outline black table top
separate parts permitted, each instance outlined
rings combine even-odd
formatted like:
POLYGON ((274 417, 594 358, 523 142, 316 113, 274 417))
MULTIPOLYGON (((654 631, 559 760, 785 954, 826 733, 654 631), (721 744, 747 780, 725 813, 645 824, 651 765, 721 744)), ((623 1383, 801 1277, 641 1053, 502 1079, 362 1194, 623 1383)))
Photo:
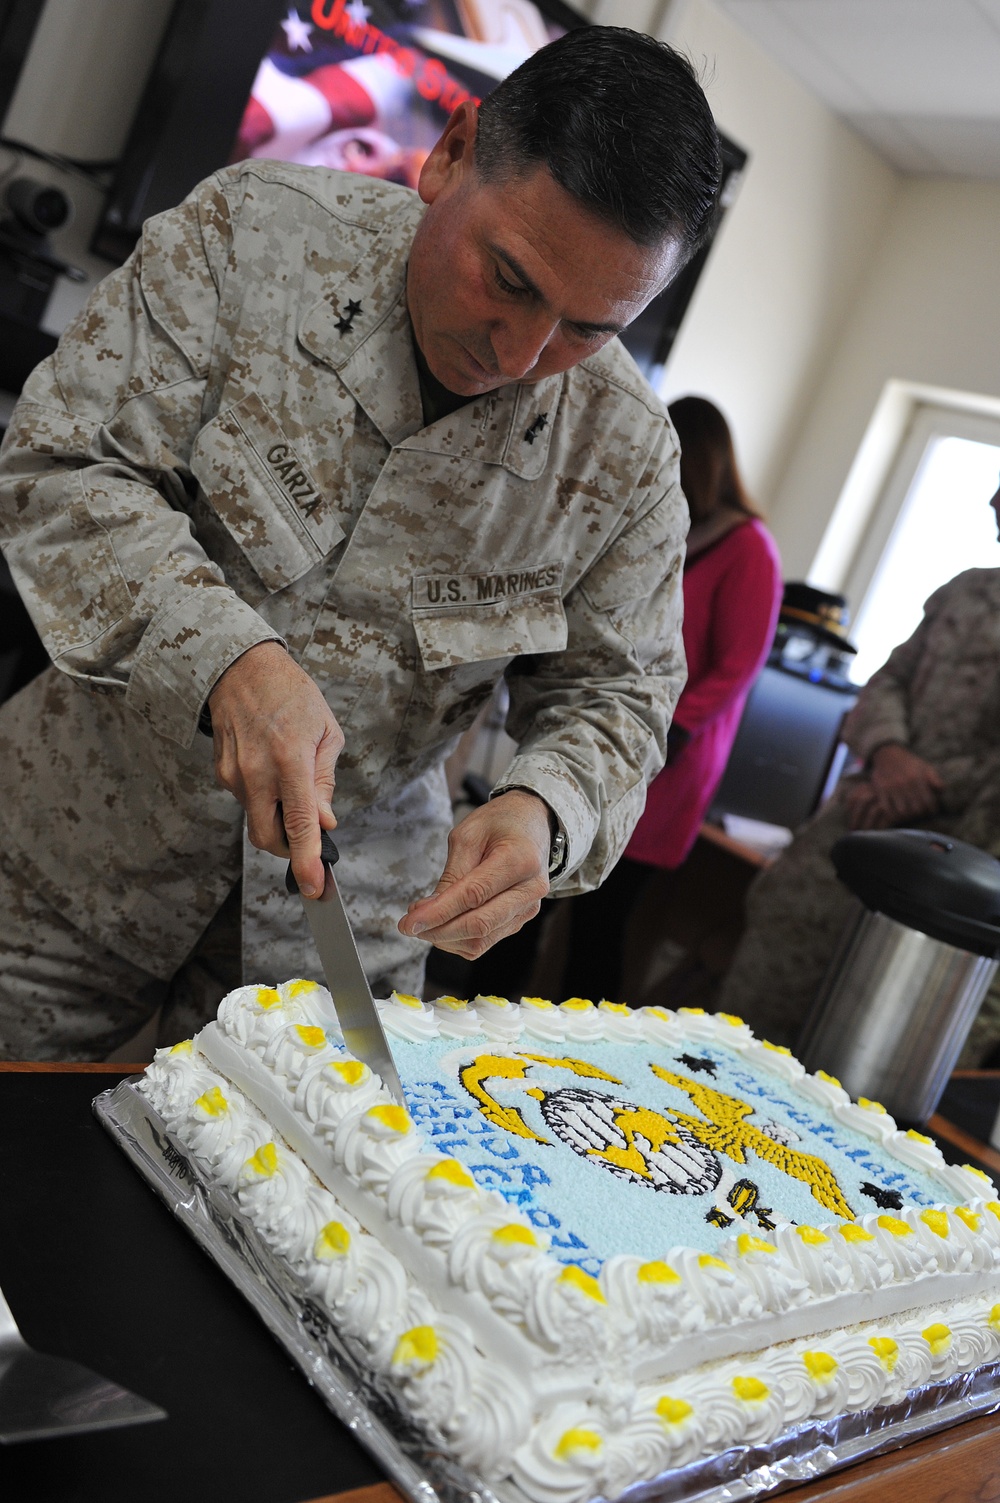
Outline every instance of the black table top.
POLYGON ((193 1497, 250 1503, 291 1503, 384 1480, 384 1474, 329 1411, 246 1303, 142 1180, 90 1112, 91 1099, 123 1076, 116 1074, 2 1073, 0 1077, 0 1283, 26 1340, 42 1351, 74 1358, 165 1408, 168 1420, 108 1432, 0 1447, 0 1499, 7 1503, 171 1503, 193 1497))

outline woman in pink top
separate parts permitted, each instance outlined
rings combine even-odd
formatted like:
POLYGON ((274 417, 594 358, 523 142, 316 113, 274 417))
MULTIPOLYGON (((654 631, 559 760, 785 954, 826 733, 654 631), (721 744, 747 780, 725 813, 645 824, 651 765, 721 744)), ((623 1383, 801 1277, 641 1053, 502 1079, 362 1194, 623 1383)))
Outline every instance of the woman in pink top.
POLYGON ((777 546, 751 505, 738 472, 730 430, 721 412, 705 398, 690 396, 673 403, 669 410, 681 447, 681 483, 692 514, 684 576, 684 642, 689 670, 668 737, 667 764, 648 789, 646 807, 623 857, 598 891, 573 900, 573 919, 563 993, 617 1000, 625 922, 652 869, 679 867, 693 846, 702 820, 722 776, 748 693, 771 646, 782 593, 781 566, 777 546))

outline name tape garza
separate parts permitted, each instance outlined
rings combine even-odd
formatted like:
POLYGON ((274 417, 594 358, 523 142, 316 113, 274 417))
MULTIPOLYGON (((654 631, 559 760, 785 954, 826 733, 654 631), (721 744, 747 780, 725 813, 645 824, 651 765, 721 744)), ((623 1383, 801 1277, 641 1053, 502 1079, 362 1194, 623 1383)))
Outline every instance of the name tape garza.
POLYGON ((294 504, 307 517, 311 517, 321 504, 323 499, 322 495, 316 488, 308 474, 287 443, 280 442, 272 445, 266 452, 267 464, 278 483, 294 504))
POLYGON ((457 575, 418 575, 413 578, 413 604, 415 609, 444 605, 486 604, 503 599, 550 593, 561 585, 563 572, 562 561, 514 571, 457 575))

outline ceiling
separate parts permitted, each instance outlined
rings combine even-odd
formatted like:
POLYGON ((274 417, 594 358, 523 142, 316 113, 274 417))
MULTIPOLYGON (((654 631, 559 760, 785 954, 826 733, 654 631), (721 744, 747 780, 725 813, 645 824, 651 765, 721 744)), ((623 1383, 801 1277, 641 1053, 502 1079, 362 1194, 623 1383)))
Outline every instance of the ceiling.
POLYGON ((1000 0, 714 0, 717 6, 759 46, 868 140, 882 156, 904 173, 1000 179, 1000 0))

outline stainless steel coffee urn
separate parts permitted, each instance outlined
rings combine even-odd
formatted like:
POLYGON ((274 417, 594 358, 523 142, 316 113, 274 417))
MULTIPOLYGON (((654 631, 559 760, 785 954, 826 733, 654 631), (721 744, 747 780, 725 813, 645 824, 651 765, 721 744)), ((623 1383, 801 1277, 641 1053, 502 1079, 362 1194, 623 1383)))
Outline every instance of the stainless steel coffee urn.
POLYGON ((924 1124, 934 1111, 1000 961, 1000 862, 976 847, 934 832, 906 829, 852 833, 841 838, 831 851, 838 877, 859 899, 855 917, 847 926, 795 1051, 811 1071, 820 1068, 836 1076, 851 1096, 875 1099, 903 1124, 924 1124))

